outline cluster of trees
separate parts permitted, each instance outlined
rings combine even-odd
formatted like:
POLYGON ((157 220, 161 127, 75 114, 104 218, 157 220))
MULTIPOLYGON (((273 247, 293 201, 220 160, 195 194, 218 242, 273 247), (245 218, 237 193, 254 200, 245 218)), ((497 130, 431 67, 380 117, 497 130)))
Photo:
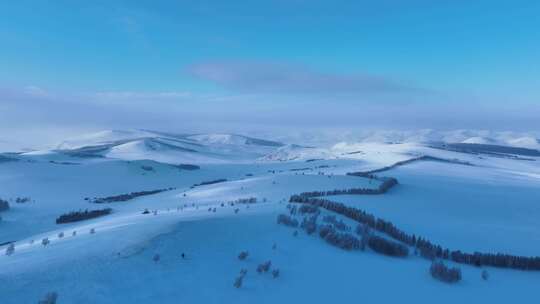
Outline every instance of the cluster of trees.
POLYGON ((455 267, 451 268, 446 266, 442 261, 433 261, 430 267, 430 273, 432 277, 438 280, 448 283, 455 283, 461 280, 462 277, 460 268, 455 267))
POLYGON ((407 245, 416 247, 419 250, 422 257, 432 260, 438 258, 451 260, 457 263, 474 265, 479 266, 488 266, 526 270, 540 270, 540 256, 532 257, 520 256, 498 253, 497 254, 476 252, 474 253, 465 253, 458 250, 452 251, 439 245, 433 243, 426 239, 413 234, 409 234, 400 229, 390 222, 383 219, 377 218, 373 215, 357 208, 349 207, 343 204, 325 199, 307 197, 300 195, 292 195, 289 201, 292 203, 301 203, 313 205, 337 213, 385 234, 407 245))
POLYGON ((190 187, 193 188, 199 186, 209 185, 218 183, 225 182, 228 180, 226 179, 214 179, 216 180, 203 181, 197 184, 195 184, 192 186, 190 187))
POLYGON ((298 220, 288 215, 283 214, 279 214, 277 218, 277 223, 296 228, 299 225, 298 220))
POLYGON ((191 164, 178 164, 176 165, 171 165, 171 166, 181 170, 189 170, 191 171, 200 169, 200 166, 191 164))
MULTIPOLYGON (((132 192, 130 193, 111 196, 99 198, 94 198, 91 202, 99 204, 104 203, 121 202, 126 201, 142 196, 150 195, 155 194, 166 191, 172 190, 175 188, 167 188, 163 189, 160 189, 144 191, 132 192)), ((89 198, 85 198, 86 201, 89 198)))
POLYGON ((349 233, 337 232, 334 226, 326 224, 327 225, 321 225, 319 229, 319 236, 323 239, 328 243, 339 248, 347 250, 353 250, 360 249, 361 245, 360 240, 351 234, 349 233))
POLYGON ((29 197, 16 197, 15 200, 15 202, 20 204, 27 203, 31 201, 31 198, 29 197))
POLYGON ((349 226, 344 223, 341 219, 339 220, 338 221, 334 215, 326 215, 324 216, 323 217, 323 221, 332 224, 337 230, 344 231, 350 231, 351 229, 349 226))
POLYGON ((68 213, 64 214, 60 216, 56 219, 56 224, 60 224, 65 223, 80 221, 84 220, 98 217, 106 215, 111 213, 113 209, 109 208, 104 208, 106 209, 94 210, 75 211, 68 213))
POLYGON ((298 208, 298 212, 303 215, 303 214, 307 214, 320 213, 319 208, 316 206, 303 204, 298 208))
POLYGON ((145 170, 146 171, 154 171, 154 168, 151 166, 147 166, 143 165, 142 167, 141 165, 141 169, 145 170))
POLYGON ((1 199, 0 200, 0 212, 2 211, 6 211, 10 209, 10 207, 8 201, 1 199))
POLYGON ((254 204, 258 201, 256 197, 251 197, 247 198, 240 198, 236 200, 235 200, 228 203, 232 205, 235 204, 254 204))
POLYGON ((317 228, 317 225, 318 213, 317 213, 313 215, 308 217, 309 216, 304 217, 301 224, 301 228, 303 228, 306 232, 309 236, 310 235, 316 232, 317 228))

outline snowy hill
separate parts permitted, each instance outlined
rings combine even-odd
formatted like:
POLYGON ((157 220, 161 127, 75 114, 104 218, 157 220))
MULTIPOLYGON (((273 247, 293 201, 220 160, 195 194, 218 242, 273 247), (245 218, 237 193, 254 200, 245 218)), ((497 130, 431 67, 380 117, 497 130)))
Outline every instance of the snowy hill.
POLYGON ((77 157, 103 157, 128 160, 136 160, 147 159, 170 163, 218 163, 239 162, 253 160, 263 156, 282 146, 282 143, 234 134, 175 134, 163 132, 143 130, 120 131, 114 130, 95 133, 64 141, 57 146, 56 152, 77 157))

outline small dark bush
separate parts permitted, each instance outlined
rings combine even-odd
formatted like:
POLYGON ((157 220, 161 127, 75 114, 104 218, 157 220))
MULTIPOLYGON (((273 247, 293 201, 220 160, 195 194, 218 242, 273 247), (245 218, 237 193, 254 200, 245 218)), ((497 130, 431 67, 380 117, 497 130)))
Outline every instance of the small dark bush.
POLYGON ((481 278, 486 281, 489 279, 489 273, 485 270, 484 269, 481 273, 481 278))
POLYGON ((243 251, 238 255, 238 259, 243 260, 244 260, 248 257, 249 253, 247 251, 243 251))
POLYGON ((258 265, 257 270, 258 273, 268 272, 271 266, 271 261, 267 261, 263 263, 258 265))

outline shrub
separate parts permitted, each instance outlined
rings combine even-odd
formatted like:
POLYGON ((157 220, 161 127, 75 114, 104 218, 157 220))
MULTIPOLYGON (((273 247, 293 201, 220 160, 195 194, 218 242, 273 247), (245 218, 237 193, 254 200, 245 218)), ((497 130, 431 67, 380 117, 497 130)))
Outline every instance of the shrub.
POLYGON ((481 278, 485 281, 487 281, 489 278, 489 272, 488 274, 487 270, 483 270, 481 273, 481 278))
POLYGON ((451 268, 447 267, 442 261, 433 261, 430 267, 430 272, 432 277, 443 282, 450 283, 455 283, 461 280, 462 276, 461 275, 461 271, 458 267, 451 268))
POLYGON ((10 243, 6 249, 5 254, 8 256, 12 255, 14 253, 15 249, 14 243, 10 243))
POLYGON ((244 277, 245 276, 241 275, 236 278, 234 283, 233 286, 237 288, 241 288, 243 283, 243 279, 244 277))
POLYGON ((10 209, 10 207, 8 201, 0 199, 0 212, 2 211, 6 211, 10 209))
POLYGON ((30 197, 17 197, 15 200, 15 202, 21 204, 26 203, 31 201, 30 197))
POLYGON ((270 260, 258 265, 257 270, 258 273, 268 272, 271 266, 271 262, 270 260))
POLYGON ((402 257, 406 257, 409 253, 409 249, 404 245, 381 237, 375 236, 371 236, 368 241, 368 246, 376 252, 391 256, 402 257))
POLYGON ((40 304, 56 304, 57 298, 58 298, 58 294, 55 292, 50 292, 45 295, 44 299, 41 300, 37 303, 40 304))
POLYGON ((238 254, 238 259, 241 260, 245 260, 248 256, 250 254, 246 251, 241 251, 239 255, 238 254))
POLYGON ((280 273, 279 269, 275 269, 272 271, 272 275, 274 279, 278 277, 279 277, 280 273))

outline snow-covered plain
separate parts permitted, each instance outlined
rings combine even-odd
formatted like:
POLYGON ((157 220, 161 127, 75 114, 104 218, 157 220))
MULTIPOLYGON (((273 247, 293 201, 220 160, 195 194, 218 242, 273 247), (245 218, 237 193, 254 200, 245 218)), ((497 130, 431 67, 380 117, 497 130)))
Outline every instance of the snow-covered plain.
POLYGON ((336 196, 331 199, 354 205, 391 221, 409 232, 419 234, 454 249, 538 256, 540 233, 540 158, 517 159, 491 155, 464 153, 431 148, 414 142, 395 144, 377 142, 341 143, 329 148, 313 148, 282 144, 234 135, 173 135, 142 132, 135 134, 115 131, 64 142, 58 149, 12 155, 17 161, 0 162, 0 198, 31 197, 33 202, 21 204, 11 202, 11 210, 0 213, 0 243, 15 241, 15 253, 9 256, 4 254, 7 245, 0 246, 0 303, 35 303, 49 291, 59 292, 59 303, 274 303, 312 302, 319 303, 355 301, 386 303, 402 301, 453 303, 459 302, 534 303, 540 273, 461 265, 463 281, 450 285, 433 280, 428 272, 429 262, 413 255, 405 259, 391 258, 368 251, 342 251, 323 242, 320 238, 302 233, 295 237, 291 228, 276 224, 276 214, 285 213, 288 196, 305 191, 341 189, 354 187, 375 188, 380 182, 360 177, 346 176, 347 172, 374 170, 425 155, 467 163, 471 165, 434 161, 417 161, 377 174, 398 178, 400 184, 386 194, 377 196, 336 196), (69 211, 113 207, 113 214, 69 224, 55 224, 56 217, 69 211), (83 199, 171 187, 175 189, 127 201, 98 205, 83 199), (267 260, 282 273, 277 279, 255 272, 256 265, 267 260), (107 146, 94 156, 65 153, 97 146, 107 146), (233 288, 233 283, 242 267, 248 270, 242 289, 233 288), (230 206, 225 202, 257 196, 257 204, 230 206), (200 170, 188 170, 173 166, 180 163, 199 164, 200 170), (191 185, 225 178, 227 182, 195 187, 191 185), (176 149, 184 140, 198 152, 176 149), (244 249, 251 253, 246 261, 239 261, 237 256, 244 249), (484 282, 479 275, 483 268, 489 271, 490 279, 484 282), (45 236, 52 242, 46 247, 40 244, 45 236), (157 253, 161 256, 158 262, 152 260, 157 253), (153 212, 141 214, 146 208, 153 212))

